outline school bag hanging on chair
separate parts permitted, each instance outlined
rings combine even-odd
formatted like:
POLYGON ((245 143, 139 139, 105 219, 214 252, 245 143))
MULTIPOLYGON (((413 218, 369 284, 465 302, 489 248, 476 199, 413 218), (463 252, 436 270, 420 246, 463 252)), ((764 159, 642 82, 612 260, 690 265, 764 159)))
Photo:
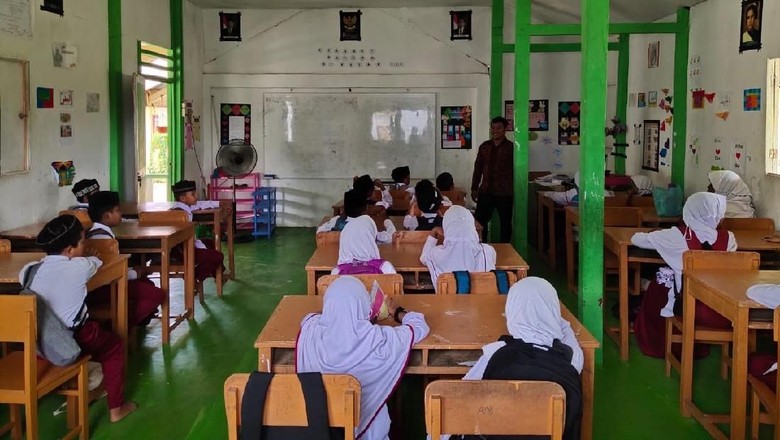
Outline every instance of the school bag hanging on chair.
MULTIPOLYGON (((456 294, 471 294, 471 275, 469 271, 454 271, 453 273, 456 283, 456 294)), ((495 277, 497 292, 501 295, 507 295, 510 288, 510 283, 507 271, 503 270, 491 270, 495 277)))

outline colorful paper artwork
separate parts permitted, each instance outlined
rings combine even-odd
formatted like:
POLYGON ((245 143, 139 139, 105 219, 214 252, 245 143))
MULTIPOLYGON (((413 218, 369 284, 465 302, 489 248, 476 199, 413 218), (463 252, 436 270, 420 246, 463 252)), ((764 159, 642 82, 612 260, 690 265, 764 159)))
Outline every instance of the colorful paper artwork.
POLYGON ((730 112, 728 111, 723 111, 721 112, 716 112, 715 115, 718 118, 724 121, 725 121, 728 119, 730 112))
POLYGON ((456 106, 452 107, 441 107, 441 149, 472 149, 472 135, 471 131, 472 123, 472 110, 471 106, 456 106))
POLYGON ((698 153, 701 149, 701 141, 699 135, 693 135, 690 139, 689 145, 688 145, 691 155, 691 161, 698 165, 699 162, 699 155, 698 153))
POLYGON ((661 166, 668 166, 671 164, 670 159, 671 159, 670 152, 670 140, 671 139, 667 138, 664 143, 663 147, 659 150, 659 161, 661 166))
POLYGON ((54 108, 54 89, 52 88, 38 87, 36 94, 37 108, 54 108))
POLYGON ((251 104, 230 104, 223 103, 220 107, 221 111, 220 120, 220 141, 222 146, 233 140, 242 140, 247 143, 251 142, 251 104))
POLYGON ((64 90, 60 92, 60 106, 62 106, 69 107, 73 105, 73 91, 71 90, 64 90))
POLYGON ((744 144, 736 142, 733 148, 733 153, 732 157, 733 161, 733 170, 739 174, 744 175, 745 171, 746 161, 747 157, 746 156, 744 144))
POLYGON ((580 145, 580 101, 566 101, 558 103, 558 145, 580 145))
POLYGON ((744 89, 744 100, 743 107, 744 111, 761 111, 761 88, 755 88, 753 89, 744 89))
POLYGON ((72 185, 76 172, 75 167, 72 161, 56 161, 51 163, 52 168, 54 172, 55 179, 60 187, 72 185))
POLYGON ((549 131, 549 100, 544 99, 542 100, 529 100, 529 131, 549 131))
POLYGON ((708 103, 713 103, 716 93, 712 92, 714 93, 705 93, 704 96, 708 103))
POLYGON ((713 142, 714 148, 714 161, 716 162, 720 162, 722 161, 722 157, 721 155, 723 151, 723 139, 719 137, 716 137, 713 142))
POLYGON ((697 90, 692 90, 692 109, 700 109, 704 108, 705 104, 705 99, 708 103, 712 104, 717 93, 708 93, 702 89, 697 90))

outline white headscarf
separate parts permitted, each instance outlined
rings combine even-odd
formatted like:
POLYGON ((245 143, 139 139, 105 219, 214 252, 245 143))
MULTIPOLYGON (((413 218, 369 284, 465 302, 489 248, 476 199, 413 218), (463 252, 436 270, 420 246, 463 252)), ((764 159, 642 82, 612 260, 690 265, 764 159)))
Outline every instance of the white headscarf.
POLYGON ((505 306, 505 314, 507 322, 507 327, 511 335, 516 339, 521 339, 527 343, 548 346, 552 346, 555 339, 562 340, 564 336, 561 327, 562 317, 560 311, 560 305, 555 288, 544 279, 536 277, 528 277, 518 281, 510 288, 505 306))
POLYGON ((413 342, 413 331, 409 325, 395 327, 374 325, 369 322, 370 309, 369 296, 363 283, 354 277, 342 276, 335 280, 325 292, 322 314, 309 315, 304 319, 296 344, 296 372, 317 372, 335 374, 351 374, 361 383, 361 400, 360 423, 357 431, 358 437, 367 430, 378 412, 383 408, 388 398, 398 383, 405 368, 413 342))
POLYGON ((726 196, 728 202, 725 216, 731 218, 751 218, 755 217, 755 211, 753 206, 752 195, 748 187, 737 173, 729 170, 720 170, 709 172, 708 178, 715 192, 715 193, 726 196))
POLYGON ((346 224, 341 232, 339 242, 339 253, 338 264, 344 264, 356 261, 365 262, 376 259, 380 259, 379 250, 376 243, 377 229, 376 225, 373 219, 367 215, 363 215, 350 221, 346 224))
POLYGON ((424 262, 428 267, 434 287, 440 274, 456 271, 489 271, 495 269, 496 252, 491 246, 479 243, 479 238, 474 217, 466 208, 454 204, 445 213, 442 224, 445 238, 442 246, 435 246, 428 258, 423 257, 424 262))
POLYGON ((637 189, 639 195, 649 195, 653 193, 653 189, 654 187, 652 181, 648 176, 642 175, 634 175, 630 177, 637 189))

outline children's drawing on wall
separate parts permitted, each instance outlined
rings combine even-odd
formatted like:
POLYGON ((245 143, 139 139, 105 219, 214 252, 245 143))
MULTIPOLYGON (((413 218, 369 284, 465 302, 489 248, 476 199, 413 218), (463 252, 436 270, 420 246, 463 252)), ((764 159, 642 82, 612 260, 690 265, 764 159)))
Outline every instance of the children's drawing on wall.
POLYGON ((761 88, 756 88, 752 89, 744 89, 744 97, 743 108, 745 112, 760 111, 761 109, 761 88))
POLYGON ((73 144, 73 132, 72 117, 70 113, 60 113, 60 131, 59 142, 61 146, 68 146, 73 144))
POLYGON ((507 118, 508 123, 507 130, 509 132, 514 132, 514 100, 506 100, 504 103, 504 116, 506 120, 507 118))
POLYGON ((725 165, 722 163, 723 143, 723 139, 720 137, 715 137, 713 141, 714 159, 714 164, 718 166, 720 170, 725 165))
POLYGON ((340 21, 340 41, 361 41, 361 18, 362 12, 358 10, 356 11, 339 11, 340 21))
POLYGON ((53 63, 54 67, 71 68, 77 67, 78 55, 78 49, 76 45, 63 42, 53 42, 52 47, 53 63))
POLYGON ((660 59, 660 41, 657 41, 648 43, 648 68, 655 68, 659 67, 660 59))
POLYGON ((230 13, 224 12, 219 12, 220 41, 241 41, 241 13, 239 12, 230 13))
POLYGON ((36 96, 37 108, 54 108, 54 88, 37 87, 36 96))
POLYGON ((667 167, 671 165, 670 142, 670 138, 666 138, 665 142, 659 152, 659 158, 660 166, 667 167))
POLYGON ((658 105, 658 92, 656 91, 649 91, 648 94, 648 103, 649 107, 657 107, 658 105))
POLYGON ((646 94, 642 92, 637 94, 637 107, 639 108, 643 108, 647 106, 646 95, 646 94))
POLYGON ((529 100, 529 131, 549 131, 549 116, 548 110, 549 104, 549 100, 543 99, 545 100, 529 100))
POLYGON ((696 135, 692 135, 688 146, 689 148, 691 160, 694 163, 698 165, 699 161, 699 152, 701 148, 701 143, 700 136, 696 135))
POLYGON ((659 167, 660 141, 660 121, 656 120, 645 120, 643 124, 643 156, 642 169, 658 172, 659 167))
POLYGON ((723 121, 726 121, 728 118, 730 114, 730 112, 728 111, 724 111, 720 112, 716 112, 715 115, 717 118, 723 121))
POLYGON ((53 13, 58 15, 63 16, 64 14, 63 0, 44 0, 42 5, 40 6, 40 10, 53 13))
POLYGON ((71 90, 64 90, 60 92, 60 106, 69 107, 73 106, 73 91, 71 90))
POLYGON ((733 153, 732 157, 733 161, 732 169, 737 173, 744 176, 745 171, 747 156, 745 151, 744 144, 740 142, 735 142, 733 148, 733 153))
POLYGON ((96 113, 100 111, 100 104, 99 93, 86 93, 86 113, 96 113))
POLYGON ((580 101, 570 101, 568 102, 559 102, 558 107, 558 145, 580 145, 580 101))
POLYGON ((53 177, 60 187, 64 186, 68 186, 72 185, 76 172, 75 167, 72 161, 56 161, 51 163, 51 166, 53 170, 53 177))
POLYGON ((761 50, 761 36, 763 0, 742 0, 739 53, 750 50, 761 50))
POLYGON ((456 106, 454 107, 441 107, 441 149, 472 149, 472 111, 471 106, 456 106))
POLYGON ((451 40, 472 40, 472 10, 465 10, 463 11, 449 11, 450 16, 451 40))
POLYGON ((731 92, 721 92, 718 96, 718 105, 721 110, 729 110, 731 106, 731 92))
POLYGON ((220 120, 220 141, 222 146, 236 139, 240 139, 247 143, 251 143, 251 104, 229 104, 223 103, 220 107, 221 111, 220 120))

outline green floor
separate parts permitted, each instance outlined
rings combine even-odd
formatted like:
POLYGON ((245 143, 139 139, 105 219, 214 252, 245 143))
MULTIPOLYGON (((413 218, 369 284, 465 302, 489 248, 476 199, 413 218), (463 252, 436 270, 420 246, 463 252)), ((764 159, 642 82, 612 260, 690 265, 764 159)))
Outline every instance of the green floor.
MULTIPOLYGON (((105 400, 94 403, 90 410, 91 438, 98 439, 227 439, 222 392, 223 380, 233 372, 249 372, 257 365, 253 342, 283 294, 304 294, 306 287, 304 264, 314 250, 313 229, 279 229, 271 240, 262 239, 246 244, 237 245, 236 256, 238 281, 227 283, 223 299, 215 297, 213 284, 207 284, 206 307, 197 307, 196 318, 173 332, 170 347, 161 348, 159 341, 159 324, 153 324, 145 333, 138 336, 139 347, 131 353, 127 376, 126 395, 140 405, 136 412, 117 424, 109 423, 105 400)), ((603 350, 604 362, 597 370, 594 439, 705 439, 710 437, 694 420, 682 418, 678 413, 678 377, 664 378, 662 361, 644 357, 632 346, 630 362, 620 362, 615 344, 606 339, 603 350)), ((728 408, 729 383, 719 378, 715 353, 696 364, 695 395, 706 411, 722 411, 728 408)), ((404 412, 404 438, 423 438, 420 383, 412 377, 403 388, 403 399, 409 406, 404 412)), ((54 439, 64 432, 64 414, 52 416, 63 400, 52 396, 40 404, 41 439, 54 439)), ((543 263, 531 259, 531 274, 549 279, 563 292, 565 284, 564 275, 551 275, 543 263)), ((563 299, 575 310, 574 297, 564 294, 563 299)), ((770 438, 771 427, 761 437, 770 438)), ((4 412, 0 420, 7 420, 4 412)))

